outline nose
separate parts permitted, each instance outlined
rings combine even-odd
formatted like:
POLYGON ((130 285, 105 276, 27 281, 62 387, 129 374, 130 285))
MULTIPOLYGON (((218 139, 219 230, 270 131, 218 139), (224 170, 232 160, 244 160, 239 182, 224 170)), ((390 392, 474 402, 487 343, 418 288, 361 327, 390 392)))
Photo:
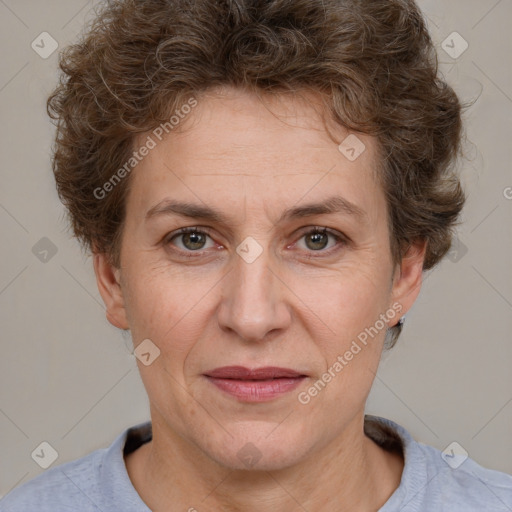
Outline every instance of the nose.
POLYGON ((262 253, 253 261, 249 262, 235 253, 233 267, 223 282, 222 297, 217 316, 221 330, 234 332, 243 340, 252 342, 268 340, 271 336, 285 331, 291 321, 291 316, 289 308, 285 300, 287 287, 282 278, 274 268, 270 269, 271 263, 268 249, 264 249, 262 253))

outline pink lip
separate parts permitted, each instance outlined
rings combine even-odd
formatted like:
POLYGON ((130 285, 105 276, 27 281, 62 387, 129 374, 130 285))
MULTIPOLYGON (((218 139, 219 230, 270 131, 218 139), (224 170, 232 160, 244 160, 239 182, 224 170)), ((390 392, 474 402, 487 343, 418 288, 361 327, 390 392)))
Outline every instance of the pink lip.
POLYGON ((241 366, 230 366, 228 367, 223 367, 210 371, 205 374, 209 381, 225 392, 237 398, 242 401, 253 402, 258 402, 267 401, 278 397, 296 388, 307 376, 291 369, 275 367, 264 367, 251 370, 241 366))

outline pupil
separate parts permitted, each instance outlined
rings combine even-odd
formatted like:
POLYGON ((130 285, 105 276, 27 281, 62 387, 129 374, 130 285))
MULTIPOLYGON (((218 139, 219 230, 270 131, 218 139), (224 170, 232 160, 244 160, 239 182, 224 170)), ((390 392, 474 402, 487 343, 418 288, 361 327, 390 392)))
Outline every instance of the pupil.
POLYGON ((197 249, 201 247, 201 241, 198 242, 198 238, 200 240, 202 237, 202 235, 198 233, 189 233, 185 234, 186 238, 190 241, 191 239, 191 243, 193 246, 195 245, 199 245, 199 247, 193 247, 191 248, 196 249, 197 249))
MULTIPOLYGON (((318 243, 319 243, 319 238, 320 240, 322 236, 324 238, 324 242, 326 242, 326 235, 323 233, 315 233, 311 235, 311 239, 313 239, 313 244, 318 243)), ((321 247, 316 246, 317 250, 319 247, 320 249, 325 247, 327 243, 323 243, 322 245, 321 243, 321 247)))

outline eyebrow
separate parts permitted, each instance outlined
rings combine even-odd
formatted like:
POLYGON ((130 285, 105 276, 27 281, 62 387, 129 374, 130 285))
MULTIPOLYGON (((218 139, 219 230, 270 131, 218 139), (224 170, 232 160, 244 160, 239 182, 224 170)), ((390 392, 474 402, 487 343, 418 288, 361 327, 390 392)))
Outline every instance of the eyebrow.
MULTIPOLYGON (((311 203, 290 208, 283 212, 277 222, 278 223, 289 220, 319 215, 342 213, 352 216, 362 221, 368 218, 367 213, 362 209, 353 203, 340 196, 332 196, 319 203, 311 203)), ((204 205, 183 202, 166 198, 148 210, 145 217, 147 221, 157 216, 164 215, 176 215, 189 218, 206 220, 219 223, 229 224, 228 218, 220 211, 214 208, 204 205)))

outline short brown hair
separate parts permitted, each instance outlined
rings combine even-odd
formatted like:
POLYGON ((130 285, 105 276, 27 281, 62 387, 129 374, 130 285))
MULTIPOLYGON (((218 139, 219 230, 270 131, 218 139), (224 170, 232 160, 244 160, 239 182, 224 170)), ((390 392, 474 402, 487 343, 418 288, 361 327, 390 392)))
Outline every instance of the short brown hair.
MULTIPOLYGON (((78 43, 70 46, 60 55, 61 81, 48 100, 48 113, 58 123, 52 163, 59 196, 67 208, 74 234, 87 249, 109 254, 113 265, 120 266, 120 247, 129 175, 101 199, 93 192, 104 185, 131 156, 136 135, 158 127, 192 95, 198 95, 213 87, 227 85, 268 94, 309 90, 323 96, 328 111, 336 122, 350 130, 376 136, 380 153, 381 181, 388 203, 391 250, 395 262, 399 262, 407 246, 417 239, 427 240, 424 270, 432 268, 449 250, 454 226, 466 199, 453 166, 461 146, 461 105, 454 91, 439 77, 437 56, 421 13, 413 0, 117 0, 106 2, 78 43)), ((399 333, 399 326, 394 330, 393 345, 399 333)))

